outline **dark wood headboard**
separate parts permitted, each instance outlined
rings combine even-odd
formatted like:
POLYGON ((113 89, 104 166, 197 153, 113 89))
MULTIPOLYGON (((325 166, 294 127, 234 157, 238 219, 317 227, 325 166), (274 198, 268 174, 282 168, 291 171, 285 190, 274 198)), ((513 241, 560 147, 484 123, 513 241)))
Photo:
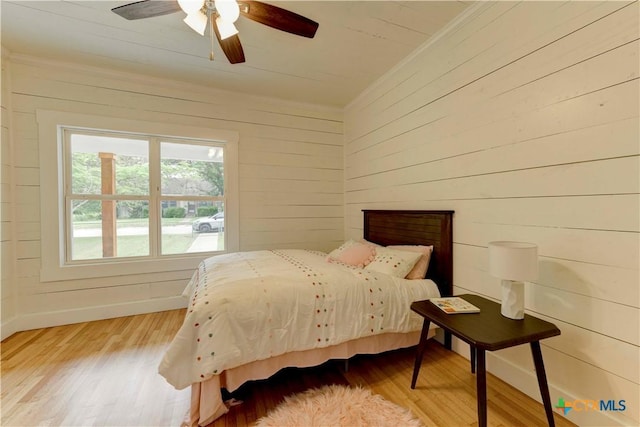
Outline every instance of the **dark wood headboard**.
POLYGON ((434 245, 426 277, 434 281, 438 286, 442 296, 451 296, 453 292, 453 254, 452 223, 454 211, 404 210, 364 210, 364 239, 371 242, 385 246, 392 245, 434 245))

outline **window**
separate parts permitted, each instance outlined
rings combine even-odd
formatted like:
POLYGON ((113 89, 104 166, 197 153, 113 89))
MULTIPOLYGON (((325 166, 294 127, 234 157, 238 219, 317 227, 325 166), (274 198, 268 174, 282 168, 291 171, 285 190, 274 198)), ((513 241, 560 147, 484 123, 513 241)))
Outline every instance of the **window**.
POLYGON ((65 161, 64 186, 65 190, 66 262, 132 257, 152 257, 224 250, 224 217, 215 215, 224 213, 224 144, 191 140, 174 140, 152 135, 141 136, 63 127, 65 161))
POLYGON ((38 118, 41 134, 41 143, 42 281, 69 278, 94 277, 114 275, 113 263, 118 263, 117 274, 131 274, 193 268, 205 254, 236 250, 238 245, 237 172, 237 134, 233 132, 103 118, 65 113, 38 111, 38 118), (51 158, 59 159, 54 166, 51 158))

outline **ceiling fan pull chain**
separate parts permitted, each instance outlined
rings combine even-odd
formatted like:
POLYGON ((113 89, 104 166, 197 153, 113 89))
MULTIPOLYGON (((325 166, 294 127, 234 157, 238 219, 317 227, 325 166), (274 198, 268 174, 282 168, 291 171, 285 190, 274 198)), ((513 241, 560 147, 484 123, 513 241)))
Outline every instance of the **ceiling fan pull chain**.
POLYGON ((209 21, 210 29, 209 34, 210 32, 210 39, 211 47, 209 59, 212 61, 214 60, 214 50, 213 52, 214 46, 214 30, 213 25, 214 25, 212 13, 212 9, 209 7, 207 7, 208 21, 209 21))

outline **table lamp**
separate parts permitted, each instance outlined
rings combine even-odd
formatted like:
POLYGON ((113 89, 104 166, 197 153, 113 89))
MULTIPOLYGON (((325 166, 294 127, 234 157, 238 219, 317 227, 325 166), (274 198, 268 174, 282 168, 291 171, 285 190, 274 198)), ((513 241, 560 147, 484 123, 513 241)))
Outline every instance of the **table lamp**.
POLYGON ((492 276, 502 279, 501 285, 502 291, 501 314, 508 318, 520 320, 524 318, 525 305, 524 281, 536 280, 538 273, 538 266, 537 245, 530 243, 507 241, 495 241, 488 244, 489 254, 489 271, 492 276))

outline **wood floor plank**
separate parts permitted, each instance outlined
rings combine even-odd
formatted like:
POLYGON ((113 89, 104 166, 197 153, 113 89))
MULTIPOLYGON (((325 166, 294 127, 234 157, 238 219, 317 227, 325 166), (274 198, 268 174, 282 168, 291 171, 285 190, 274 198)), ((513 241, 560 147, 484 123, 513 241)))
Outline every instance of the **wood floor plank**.
MULTIPOLYGON (((187 411, 190 401, 190 389, 176 391, 156 371, 165 350, 182 323, 184 310, 169 311, 16 333, 3 341, 1 347, 1 376, 2 380, 0 426, 179 426, 187 411)), ((243 404, 231 407, 229 413, 207 427, 249 427, 284 400, 286 396, 324 385, 337 384, 366 387, 388 400, 409 409, 427 426, 476 426, 475 376, 471 374, 468 360, 434 342, 429 342, 416 390, 409 388, 413 367, 414 349, 405 349, 377 355, 359 355, 350 359, 347 371, 343 361, 330 361, 317 367, 301 369, 291 368, 282 370, 269 379, 249 382, 233 393, 235 398, 243 400, 243 404)), ((488 421, 490 426, 545 426, 546 420, 542 405, 489 374, 488 379, 488 421)), ((556 424, 561 427, 573 425, 556 413, 556 424)))

